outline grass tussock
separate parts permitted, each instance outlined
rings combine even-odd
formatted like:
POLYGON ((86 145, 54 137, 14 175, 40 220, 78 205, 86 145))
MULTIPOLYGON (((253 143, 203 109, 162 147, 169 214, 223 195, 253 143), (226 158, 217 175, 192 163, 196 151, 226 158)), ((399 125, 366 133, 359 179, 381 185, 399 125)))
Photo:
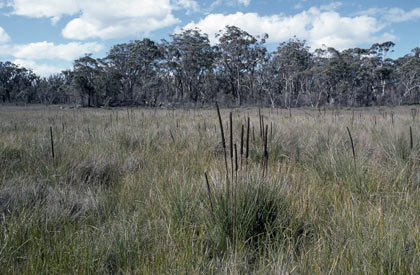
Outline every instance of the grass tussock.
MULTIPOLYGON (((306 227, 305 223, 298 218, 290 203, 279 188, 272 183, 271 184, 262 179, 251 178, 237 186, 237 191, 234 197, 230 197, 223 190, 217 190, 213 198, 215 203, 215 209, 208 215, 206 227, 209 245, 210 249, 221 255, 231 246, 259 250, 263 250, 267 247, 282 245, 286 243, 296 244, 300 242, 302 237, 309 232, 306 227)), ((211 207, 206 209, 211 211, 211 207)))
POLYGON ((206 110, 114 109, 110 110, 90 109, 69 110, 50 107, 7 107, 0 108, 0 259, 0 274, 99 274, 359 274, 420 274, 420 188, 420 128, 413 122, 409 108, 337 110, 324 112, 307 109, 294 109, 292 117, 287 110, 267 109, 206 110))

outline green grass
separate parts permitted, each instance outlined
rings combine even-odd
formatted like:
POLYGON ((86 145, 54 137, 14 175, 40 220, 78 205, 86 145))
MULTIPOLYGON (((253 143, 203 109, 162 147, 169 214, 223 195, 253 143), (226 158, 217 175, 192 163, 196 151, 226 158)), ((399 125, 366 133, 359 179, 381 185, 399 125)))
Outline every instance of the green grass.
MULTIPOLYGON (((269 158, 267 171, 263 171, 264 151, 260 134, 258 109, 222 110, 223 124, 228 123, 229 112, 233 112, 234 141, 239 148, 241 126, 249 115, 255 132, 255 141, 251 130, 249 162, 232 177, 229 153, 227 178, 216 110, 92 109, 73 110, 38 106, 22 107, 0 106, 0 274, 7 274, 231 274, 420 274, 420 128, 408 108, 355 109, 336 112, 301 109, 292 110, 292 118, 286 110, 262 109, 265 124, 269 125, 268 148, 269 158), (50 125, 53 130, 55 158, 51 155, 50 125), (346 127, 350 129, 354 143, 356 163, 353 158, 352 147, 346 127), (410 126, 413 133, 413 149, 410 148, 410 126), (389 115, 391 111, 395 113, 393 124, 389 115), (206 184, 204 173, 209 178, 209 190, 206 184)), ((229 130, 225 127, 226 140, 229 141, 229 130)))

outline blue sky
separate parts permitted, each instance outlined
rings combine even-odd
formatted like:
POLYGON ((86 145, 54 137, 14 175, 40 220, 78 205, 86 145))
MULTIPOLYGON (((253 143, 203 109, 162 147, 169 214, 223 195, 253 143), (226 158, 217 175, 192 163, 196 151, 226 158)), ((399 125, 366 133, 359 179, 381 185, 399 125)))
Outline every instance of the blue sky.
POLYGON ((405 0, 396 1, 386 0, 357 0, 345 2, 322 0, 206 0, 17 0, 0 0, 0 61, 10 61, 34 70, 38 74, 44 76, 72 67, 73 60, 87 53, 92 53, 96 57, 104 57, 113 45, 147 37, 157 41, 169 39, 168 35, 181 29, 198 27, 210 36, 212 43, 216 42, 214 34, 226 25, 235 25, 254 35, 269 33, 268 47, 271 51, 280 43, 294 36, 306 40, 308 45, 313 49, 331 46, 340 50, 352 47, 368 47, 377 42, 393 41, 396 45, 391 57, 398 57, 410 53, 411 49, 420 46, 420 5, 419 1, 405 0))

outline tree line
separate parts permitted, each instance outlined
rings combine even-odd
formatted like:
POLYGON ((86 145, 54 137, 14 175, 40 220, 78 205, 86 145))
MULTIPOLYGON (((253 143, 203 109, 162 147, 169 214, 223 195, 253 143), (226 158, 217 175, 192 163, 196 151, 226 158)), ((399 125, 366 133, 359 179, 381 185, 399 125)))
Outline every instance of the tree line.
POLYGON ((294 38, 279 44, 276 50, 269 52, 265 46, 268 35, 254 36, 235 26, 228 26, 217 34, 218 41, 217 45, 211 45, 208 36, 197 29, 186 30, 170 35, 171 41, 162 40, 158 43, 147 38, 113 46, 105 58, 94 58, 89 54, 75 60, 72 69, 44 78, 38 76, 28 69, 20 67, 10 62, 0 62, 0 100, 5 103, 79 104, 85 106, 204 106, 217 102, 231 106, 256 105, 277 107, 324 106, 361 106, 415 104, 420 103, 420 48, 413 49, 411 53, 397 59, 387 58, 395 44, 391 41, 373 44, 370 48, 352 48, 340 51, 331 47, 311 51, 304 40, 294 38))

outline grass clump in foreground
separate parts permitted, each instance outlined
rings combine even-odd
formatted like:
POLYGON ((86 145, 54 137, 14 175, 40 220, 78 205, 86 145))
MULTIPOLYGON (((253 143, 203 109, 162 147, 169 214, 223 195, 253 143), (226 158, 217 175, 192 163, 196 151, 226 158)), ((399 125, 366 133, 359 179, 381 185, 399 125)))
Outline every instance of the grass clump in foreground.
POLYGON ((265 246, 269 247, 276 246, 283 246, 289 244, 295 245, 299 243, 304 235, 308 233, 302 222, 297 219, 293 210, 279 188, 269 184, 265 179, 257 179, 249 178, 247 182, 243 182, 236 188, 238 189, 234 197, 229 196, 222 190, 217 190, 213 198, 215 205, 214 209, 206 208, 210 211, 206 228, 208 239, 208 244, 211 250, 217 255, 221 255, 230 248, 249 249, 255 251, 264 250, 265 246))
POLYGON ((117 274, 231 273, 280 274, 420 274, 420 199, 420 156, 419 127, 408 108, 361 109, 327 112, 305 109, 288 111, 273 109, 245 109, 221 110, 220 118, 230 118, 220 123, 216 110, 91 109, 71 110, 40 107, 5 107, 0 110, 0 274, 44 274, 48 273, 117 274), (221 123, 225 135, 221 143, 221 123), (51 135, 53 139, 54 159, 52 155, 51 135))

